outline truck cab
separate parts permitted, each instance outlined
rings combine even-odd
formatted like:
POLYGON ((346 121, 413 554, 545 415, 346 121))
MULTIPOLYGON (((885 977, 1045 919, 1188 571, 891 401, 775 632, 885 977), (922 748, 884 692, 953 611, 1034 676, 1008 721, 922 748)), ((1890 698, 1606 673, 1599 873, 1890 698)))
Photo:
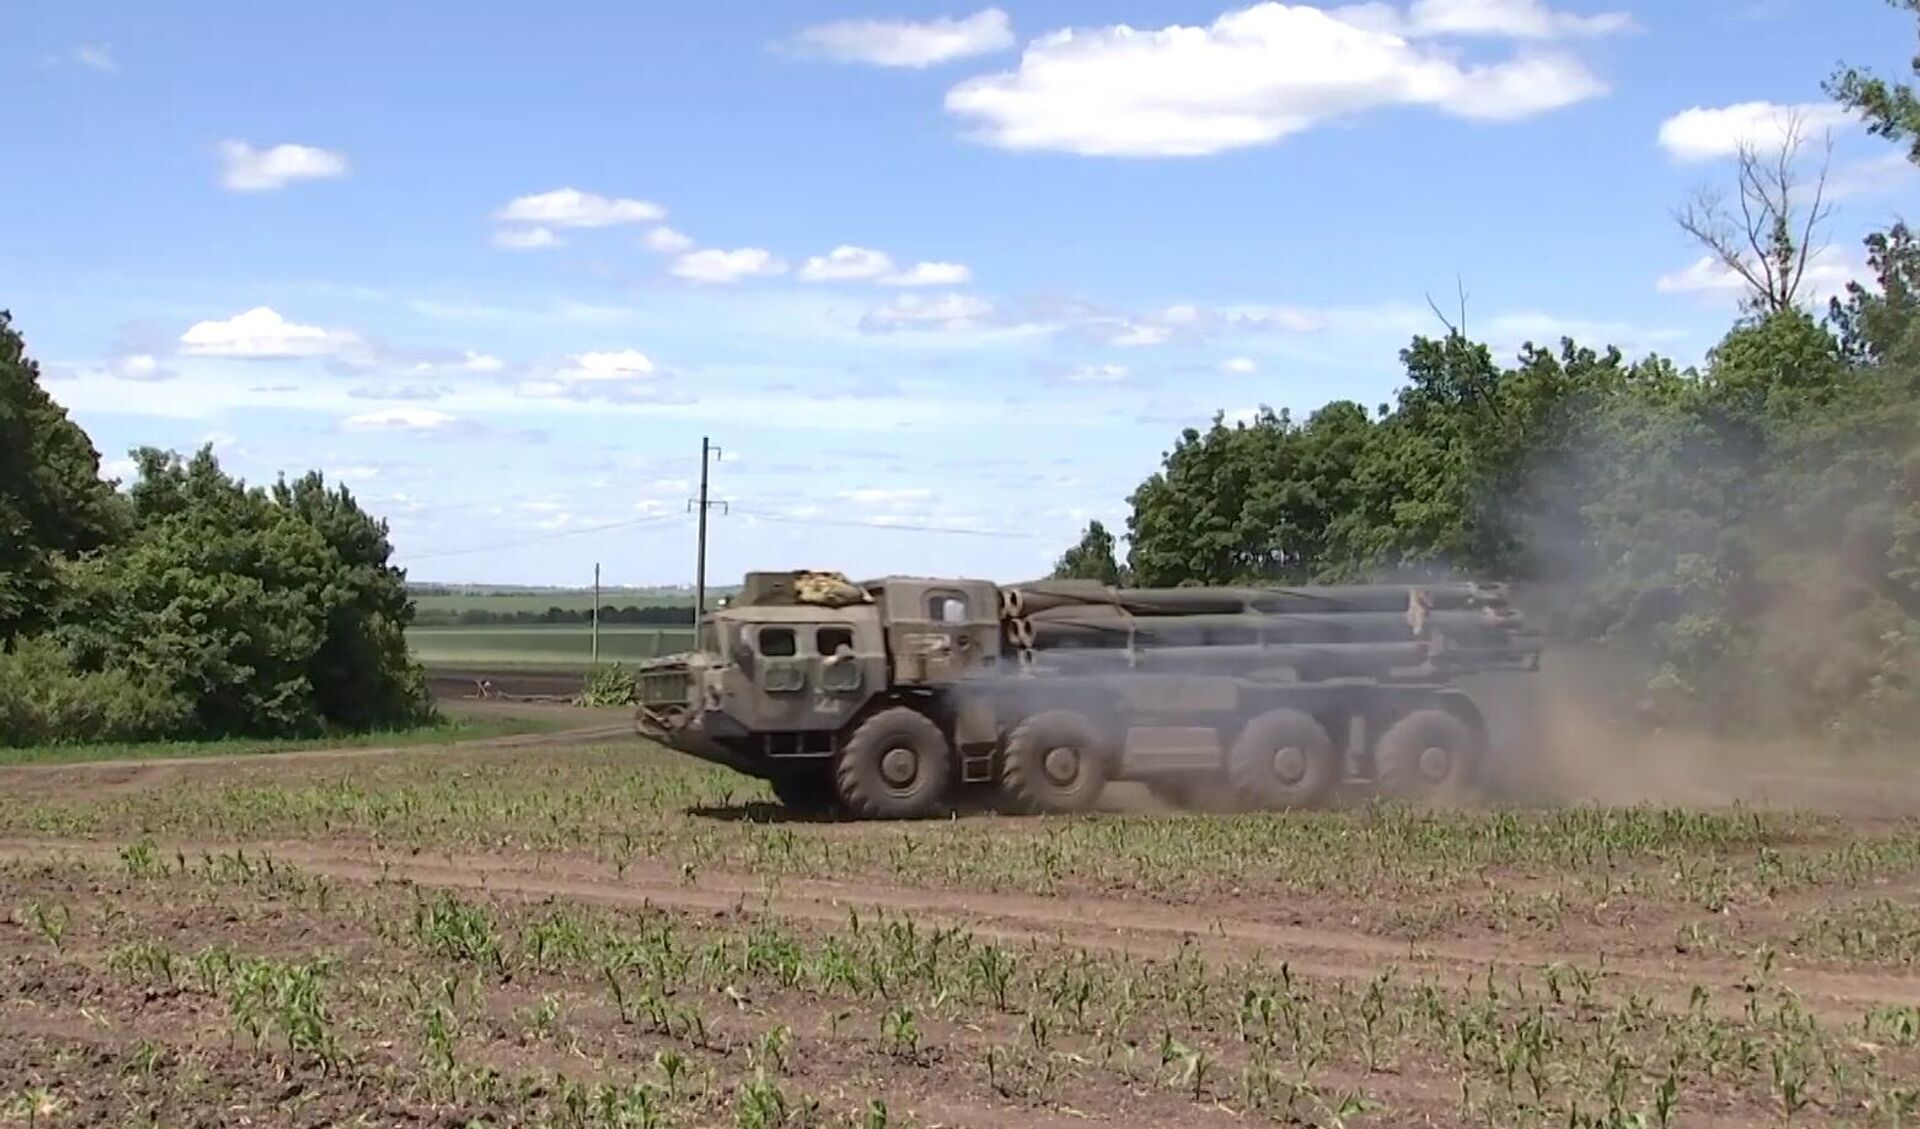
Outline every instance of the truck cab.
POLYGON ((642 668, 638 681, 640 732, 693 755, 772 782, 778 792, 832 788, 836 762, 856 729, 878 711, 904 706, 923 715, 949 749, 937 770, 949 773, 953 722, 944 690, 999 662, 1002 652, 999 589, 988 581, 893 577, 858 583, 830 573, 749 573, 738 600, 706 616, 694 653, 658 660, 642 668))

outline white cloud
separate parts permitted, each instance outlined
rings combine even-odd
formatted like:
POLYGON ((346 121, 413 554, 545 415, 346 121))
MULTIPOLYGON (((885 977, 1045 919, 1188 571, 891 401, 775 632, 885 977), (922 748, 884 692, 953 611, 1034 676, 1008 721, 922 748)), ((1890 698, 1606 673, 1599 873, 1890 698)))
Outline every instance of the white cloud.
POLYGON ((246 358, 318 356, 334 354, 358 345, 358 338, 351 333, 289 322, 271 308, 262 305, 222 321, 207 320, 196 323, 183 333, 180 339, 182 353, 200 356, 246 358))
POLYGON ((126 481, 136 477, 139 465, 130 457, 120 457, 104 461, 100 467, 100 475, 102 479, 126 481))
POLYGON ((933 495, 931 490, 924 488, 857 488, 840 492, 838 496, 841 500, 869 506, 898 506, 930 500, 933 495))
POLYGON ((522 398, 545 400, 568 399, 607 399, 633 401, 665 401, 677 399, 672 389, 664 388, 657 382, 658 366, 648 355, 633 349, 572 354, 563 364, 534 370, 530 377, 515 386, 515 395, 522 398))
POLYGON ((1107 339, 1109 344, 1121 347, 1151 347, 1165 344, 1172 340, 1174 332, 1170 326, 1142 323, 1132 323, 1121 326, 1107 339))
POLYGON ((412 373, 421 375, 445 372, 461 372, 479 374, 490 374, 502 372, 506 367, 505 361, 493 355, 465 349, 459 360, 438 361, 424 360, 416 362, 411 368, 412 373))
POLYGON ((102 44, 82 44, 74 49, 72 53, 73 60, 81 65, 98 71, 109 72, 116 71, 118 67, 109 46, 102 44))
POLYGON ((796 38, 802 46, 841 62, 859 62, 888 67, 923 68, 947 61, 994 52, 1013 46, 1015 39, 1007 12, 991 7, 963 18, 944 17, 924 22, 904 21, 843 21, 806 28, 796 38))
POLYGON ((1628 13, 1614 12, 1585 15, 1552 10, 1541 0, 1415 0, 1404 14, 1384 3, 1368 3, 1333 11, 1335 15, 1352 23, 1386 33, 1412 37, 1467 36, 1537 40, 1601 36, 1633 30, 1637 25, 1628 13))
POLYGON ((1656 282, 1656 289, 1662 293, 1739 293, 1747 285, 1738 273, 1710 256, 1702 256, 1681 270, 1660 277, 1656 282))
POLYGON ((343 177, 350 169, 343 154, 323 149, 295 144, 279 144, 267 149, 257 149, 245 141, 228 140, 222 142, 220 148, 223 164, 223 185, 233 191, 258 191, 282 188, 293 181, 343 177))
MULTIPOLYGON (((1711 256, 1702 256, 1680 270, 1665 275, 1656 280, 1656 289, 1662 293, 1702 295, 1710 300, 1723 301, 1735 298, 1747 290, 1747 284, 1736 271, 1711 256)), ((1847 283, 1861 276, 1865 265, 1828 246, 1810 256, 1800 293, 1801 299, 1820 302, 1843 293, 1847 283)))
POLYGON ((1328 320, 1325 314, 1314 310, 1292 306, 1253 306, 1249 307, 1231 307, 1221 311, 1221 316, 1230 323, 1238 326, 1280 330, 1295 333, 1313 333, 1327 328, 1328 320))
POLYGON ((1070 383, 1083 383, 1106 384, 1122 382, 1128 377, 1129 371, 1126 366, 1115 364, 1083 364, 1070 369, 1063 378, 1070 383))
POLYGON ((842 244, 824 256, 810 256, 798 274, 803 281, 870 281, 886 286, 903 288, 963 285, 971 280, 972 272, 965 264, 950 262, 919 262, 905 269, 897 269, 893 258, 886 252, 842 244))
POLYGON ((1236 375, 1249 375, 1258 372, 1258 365, 1253 359, 1243 356, 1230 358, 1222 362, 1220 367, 1223 372, 1236 375))
POLYGON ((648 249, 661 254, 678 254, 692 249, 696 243, 692 238, 670 227, 658 226, 649 231, 642 241, 648 249))
POLYGON ((528 228, 508 228, 497 231, 492 238, 494 245, 505 249, 524 250, 548 248, 561 245, 562 240, 549 228, 536 226, 528 228))
POLYGON ((965 264, 946 262, 919 262, 907 270, 892 274, 879 280, 883 285, 905 287, 962 285, 970 281, 973 274, 965 264))
POLYGON ((731 250, 709 249, 682 254, 674 263, 671 271, 675 276, 699 282, 726 284, 746 278, 779 275, 787 269, 786 264, 764 249, 750 247, 731 250))
POLYGON ((1789 124, 1798 116, 1802 138, 1845 126, 1852 120, 1847 109, 1832 103, 1807 103, 1784 105, 1763 101, 1752 101, 1715 108, 1694 107, 1669 117, 1660 126, 1658 137, 1660 145, 1679 161, 1698 162, 1734 156, 1744 143, 1761 150, 1778 150, 1785 142, 1789 124))
POLYGON ((799 278, 804 281, 860 281, 879 279, 894 272, 894 261, 885 252, 848 245, 840 245, 826 255, 810 257, 800 269, 799 278))
POLYGON ((1905 150, 1895 150, 1879 156, 1849 163, 1833 170, 1827 186, 1828 198, 1837 199, 1888 194, 1904 190, 1911 190, 1920 179, 1920 172, 1905 150))
POLYGON ((1496 120, 1520 119, 1602 95, 1608 87, 1567 53, 1533 50, 1484 64, 1464 64, 1445 45, 1425 45, 1378 26, 1384 7, 1327 11, 1309 6, 1267 2, 1225 13, 1207 27, 1175 26, 1142 31, 1125 25, 1052 32, 1029 43, 1016 70, 970 78, 948 90, 946 108, 976 124, 973 137, 1004 148, 1112 156, 1196 156, 1267 144, 1332 120, 1390 106, 1426 106, 1462 118, 1496 120))
POLYGON ((152 354, 131 354, 117 358, 109 364, 109 370, 112 375, 124 380, 150 381, 172 379, 176 374, 162 366, 152 354))
POLYGON ((623 224, 653 222, 665 218, 665 209, 652 202, 631 198, 611 198, 568 187, 517 198, 495 212, 494 217, 497 221, 561 227, 602 227, 623 224))
POLYGON ((915 294, 904 294, 869 312, 862 320, 863 327, 872 330, 914 329, 955 332, 981 328, 994 313, 992 303, 976 296, 957 293, 949 293, 934 297, 926 297, 915 294))
POLYGON ((434 409, 401 407, 383 409, 351 416, 343 420, 343 426, 350 430, 369 431, 388 430, 411 431, 444 431, 459 423, 459 417, 434 409))
POLYGON ((653 375, 657 370, 655 363, 646 355, 636 350, 628 349, 619 351, 583 353, 570 357, 569 379, 587 381, 625 380, 653 375))

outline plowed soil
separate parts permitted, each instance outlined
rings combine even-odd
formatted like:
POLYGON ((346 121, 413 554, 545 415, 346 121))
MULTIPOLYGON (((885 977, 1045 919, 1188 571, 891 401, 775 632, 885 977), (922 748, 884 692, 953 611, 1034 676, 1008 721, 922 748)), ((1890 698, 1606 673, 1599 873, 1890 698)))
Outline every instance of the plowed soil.
POLYGON ((903 824, 826 823, 784 813, 759 784, 653 749, 604 716, 573 731, 443 748, 0 769, 0 1085, 0 1115, 23 1124, 864 1125, 1626 1125, 1905 1124, 1920 1093, 1920 823, 1829 790, 1807 809, 1739 804, 1444 812, 1368 805, 1327 814, 1207 815, 1160 811, 1117 788, 1108 811, 1073 817, 977 816, 903 824))

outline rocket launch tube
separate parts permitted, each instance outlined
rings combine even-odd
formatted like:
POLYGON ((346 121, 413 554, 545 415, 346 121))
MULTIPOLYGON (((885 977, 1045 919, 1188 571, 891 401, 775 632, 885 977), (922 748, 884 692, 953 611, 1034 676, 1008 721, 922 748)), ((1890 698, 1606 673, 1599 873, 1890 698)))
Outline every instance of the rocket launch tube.
POLYGON ((1114 588, 1088 581, 1043 581, 1006 589, 1006 610, 1010 616, 1034 615, 1059 608, 1097 606, 1117 607, 1139 616, 1176 616, 1256 612, 1286 614, 1386 612, 1406 611, 1417 591, 1432 611, 1463 610, 1506 606, 1507 590, 1499 584, 1460 582, 1429 585, 1342 585, 1260 588, 1248 587, 1114 588))

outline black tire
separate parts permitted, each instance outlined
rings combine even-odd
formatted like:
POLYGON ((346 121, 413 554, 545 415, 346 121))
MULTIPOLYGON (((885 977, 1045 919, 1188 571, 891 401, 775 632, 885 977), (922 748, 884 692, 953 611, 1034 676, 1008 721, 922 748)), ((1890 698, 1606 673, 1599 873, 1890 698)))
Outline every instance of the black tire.
POLYGON ((1250 808, 1273 810, 1308 808, 1325 805, 1344 779, 1344 758, 1323 726, 1310 715, 1302 711, 1282 708, 1263 713, 1247 723, 1229 752, 1228 774, 1240 803, 1250 808))
POLYGON ((1411 712, 1388 728, 1379 738, 1374 753, 1377 787, 1382 795, 1394 798, 1452 801, 1467 797, 1478 780, 1484 752, 1484 742, 1472 726, 1448 710, 1429 708, 1411 712))
POLYGON ((1001 787, 1009 803, 1018 810, 1032 812, 1066 812, 1087 810, 1097 802, 1111 773, 1111 757, 1098 727, 1082 714, 1068 710, 1052 710, 1022 720, 1009 737, 1002 756, 1001 787))
POLYGON ((836 783, 832 776, 825 773, 775 777, 767 781, 782 807, 799 814, 818 815, 831 815, 839 808, 840 799, 836 790, 836 783))
POLYGON ((859 819, 907 819, 932 815, 942 807, 951 783, 953 755, 950 744, 937 725, 920 712, 900 705, 879 711, 860 723, 839 751, 834 774, 837 793, 848 813, 859 819))

